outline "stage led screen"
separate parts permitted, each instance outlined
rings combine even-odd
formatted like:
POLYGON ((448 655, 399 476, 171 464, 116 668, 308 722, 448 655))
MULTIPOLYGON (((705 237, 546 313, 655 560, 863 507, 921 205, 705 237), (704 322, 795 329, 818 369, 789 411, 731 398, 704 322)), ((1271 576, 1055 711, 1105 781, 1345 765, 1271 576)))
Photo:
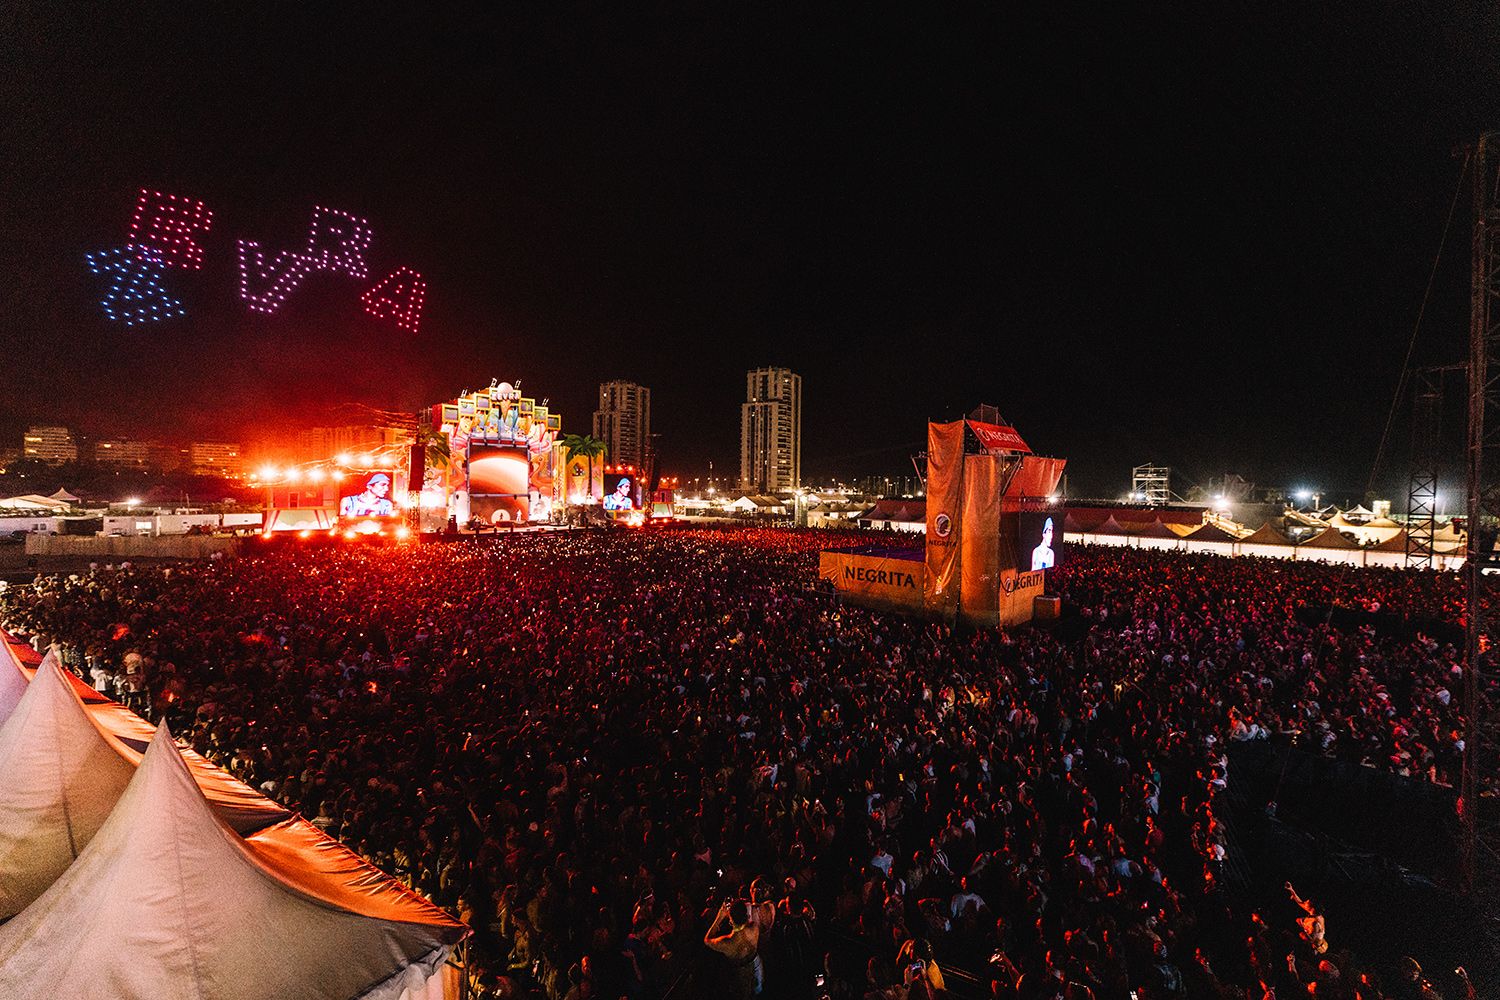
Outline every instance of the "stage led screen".
POLYGON ((390 470, 347 470, 339 484, 339 514, 341 518, 379 518, 396 516, 397 512, 393 499, 394 489, 394 476, 390 470))
POLYGON ((1062 528, 1063 518, 1061 511, 1047 512, 1023 512, 1018 516, 1019 524, 1017 546, 1017 569, 1023 572, 1042 569, 1049 569, 1061 565, 1063 534, 1062 528))
POLYGON ((529 498, 525 495, 513 496, 478 495, 470 497, 470 517, 486 525, 493 525, 525 523, 529 520, 530 514, 529 498))
POLYGON ((530 464, 526 450, 522 448, 473 445, 469 450, 468 485, 470 496, 528 496, 530 464))
POLYGON ((606 511, 623 511, 638 510, 642 508, 642 491, 639 478, 633 474, 606 473, 603 478, 603 506, 606 511))

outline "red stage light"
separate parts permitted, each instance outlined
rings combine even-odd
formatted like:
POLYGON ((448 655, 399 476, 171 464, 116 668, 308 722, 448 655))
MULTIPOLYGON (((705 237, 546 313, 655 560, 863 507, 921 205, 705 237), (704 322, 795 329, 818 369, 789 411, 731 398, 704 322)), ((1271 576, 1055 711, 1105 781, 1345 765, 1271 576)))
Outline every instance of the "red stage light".
POLYGON ((178 267, 196 270, 202 268, 203 248, 194 239, 195 232, 208 232, 212 222, 212 212, 199 200, 141 189, 130 228, 131 236, 130 250, 148 255, 162 267, 178 267))
POLYGON ((426 282, 419 273, 403 266, 378 282, 366 291, 361 297, 369 314, 377 318, 390 318, 400 327, 410 332, 417 332, 426 291, 426 282))

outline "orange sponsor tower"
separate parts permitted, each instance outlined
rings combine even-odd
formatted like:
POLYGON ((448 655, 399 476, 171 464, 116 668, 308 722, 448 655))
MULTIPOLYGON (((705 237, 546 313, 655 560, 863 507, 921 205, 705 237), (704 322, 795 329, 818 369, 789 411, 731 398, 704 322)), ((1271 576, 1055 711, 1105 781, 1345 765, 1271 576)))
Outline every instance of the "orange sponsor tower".
POLYGON ((1034 455, 1013 427, 972 417, 928 426, 925 545, 921 547, 872 546, 824 551, 820 557, 820 576, 855 601, 984 625, 1013 625, 1032 620, 1037 598, 1045 593, 1047 570, 1059 564, 1063 519, 1053 500, 1066 460, 1034 455))

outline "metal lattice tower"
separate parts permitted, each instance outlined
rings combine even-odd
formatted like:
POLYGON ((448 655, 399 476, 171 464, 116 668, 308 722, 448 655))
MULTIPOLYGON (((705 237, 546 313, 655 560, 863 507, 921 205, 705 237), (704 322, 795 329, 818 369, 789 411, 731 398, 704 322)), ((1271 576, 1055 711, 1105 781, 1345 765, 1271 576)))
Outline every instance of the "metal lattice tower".
POLYGON ((1500 196, 1500 132, 1482 135, 1473 153, 1473 201, 1472 268, 1467 446, 1468 538, 1466 556, 1467 609, 1466 664, 1463 698, 1466 719, 1465 752, 1460 786, 1460 815, 1463 839, 1463 876, 1481 914, 1487 914, 1490 941, 1500 939, 1495 903, 1500 899, 1500 824, 1496 824, 1500 776, 1500 746, 1495 699, 1495 657, 1500 637, 1500 577, 1494 542, 1500 522, 1500 196))
POLYGON ((1131 499, 1139 501, 1143 501, 1152 506, 1164 505, 1170 502, 1171 494, 1169 486, 1170 476, 1170 468, 1149 463, 1132 468, 1132 478, 1131 499))
POLYGON ((1447 373, 1466 371, 1466 365, 1448 365, 1418 369, 1413 372, 1412 389, 1413 416, 1411 465, 1407 501, 1407 538, 1406 563, 1407 567, 1430 568, 1433 563, 1433 550, 1436 527, 1442 420, 1447 373))

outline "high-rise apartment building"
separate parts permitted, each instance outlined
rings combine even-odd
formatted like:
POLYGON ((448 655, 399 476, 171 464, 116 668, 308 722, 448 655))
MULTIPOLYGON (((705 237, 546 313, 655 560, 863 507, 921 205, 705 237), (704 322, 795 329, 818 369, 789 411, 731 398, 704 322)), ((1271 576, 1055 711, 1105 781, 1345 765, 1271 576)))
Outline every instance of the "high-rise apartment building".
POLYGON ((122 439, 101 439, 94 444, 94 459, 97 463, 121 468, 144 469, 152 466, 153 443, 145 441, 122 439))
POLYGON ((640 470, 646 469, 650 443, 651 413, 651 394, 649 388, 627 381, 612 381, 599 386, 599 408, 593 414, 593 435, 606 442, 608 449, 608 460, 611 464, 630 465, 640 470))
POLYGON ((189 466, 192 474, 221 476, 226 478, 239 477, 243 471, 239 444, 219 442, 194 442, 189 445, 189 466))
POLYGON ((35 426, 28 429, 23 436, 23 458, 35 459, 51 465, 58 465, 68 462, 76 461, 78 457, 77 441, 69 428, 58 426, 35 426))
POLYGON ((800 484, 800 457, 802 380, 800 376, 784 368, 766 367, 747 372, 746 402, 742 405, 741 438, 741 489, 757 493, 767 493, 798 488, 800 484))

